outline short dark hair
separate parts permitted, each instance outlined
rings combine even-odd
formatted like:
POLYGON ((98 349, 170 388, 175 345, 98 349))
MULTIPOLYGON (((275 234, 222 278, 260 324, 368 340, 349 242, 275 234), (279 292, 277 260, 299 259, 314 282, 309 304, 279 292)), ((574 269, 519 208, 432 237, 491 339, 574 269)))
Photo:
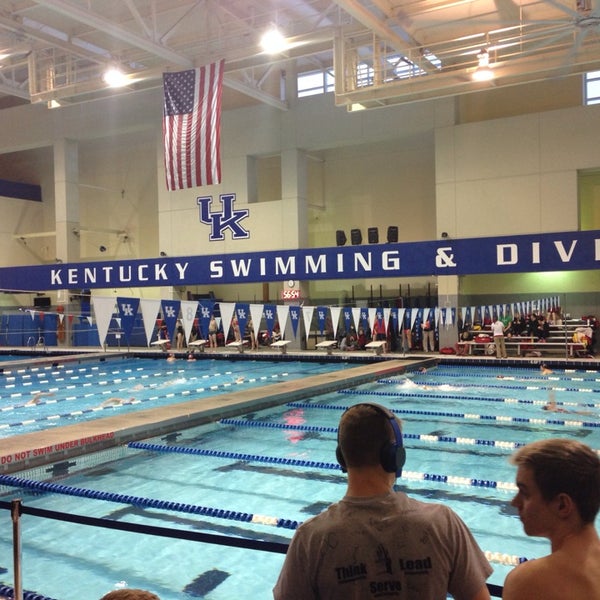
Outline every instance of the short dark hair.
MULTIPOLYGON (((347 467, 366 467, 379 465, 381 461, 381 452, 382 446, 386 440, 395 441, 393 428, 386 416, 374 406, 367 404, 358 404, 348 409, 341 417, 338 433, 338 445, 347 467)), ((396 419, 400 428, 401 424, 400 420, 396 419)))
POLYGON ((530 467, 536 483, 545 501, 549 502, 562 492, 569 495, 573 500, 584 523, 593 523, 600 507, 600 458, 589 446, 577 441, 560 438, 553 438, 530 443, 516 451, 510 460, 514 465, 530 467))
POLYGON ((140 589, 125 588, 123 589, 115 590, 108 593, 101 598, 101 600, 160 600, 158 596, 148 591, 140 589))

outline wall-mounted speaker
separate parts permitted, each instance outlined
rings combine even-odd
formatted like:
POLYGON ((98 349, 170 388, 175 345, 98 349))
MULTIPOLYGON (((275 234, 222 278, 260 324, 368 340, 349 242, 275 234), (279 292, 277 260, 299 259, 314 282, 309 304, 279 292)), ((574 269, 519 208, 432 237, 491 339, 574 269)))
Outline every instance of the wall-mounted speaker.
POLYGON ((352 245, 360 245, 362 242, 362 234, 360 229, 352 229, 351 232, 351 241, 352 245))
POLYGON ((379 243, 379 239, 378 228, 376 227, 369 227, 367 231, 368 235, 368 242, 371 244, 375 244, 379 243))
POLYGON ((336 245, 339 246, 343 246, 345 245, 347 240, 345 232, 342 230, 337 230, 336 233, 336 245))
POLYGON ((388 226, 387 233, 387 239, 388 243, 397 243, 398 241, 398 227, 396 226, 388 226))

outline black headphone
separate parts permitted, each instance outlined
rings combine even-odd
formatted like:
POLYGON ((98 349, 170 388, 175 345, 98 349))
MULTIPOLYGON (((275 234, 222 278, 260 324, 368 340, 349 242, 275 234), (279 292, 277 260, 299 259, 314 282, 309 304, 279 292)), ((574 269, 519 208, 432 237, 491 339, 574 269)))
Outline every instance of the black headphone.
MULTIPOLYGON (((393 430, 395 438, 394 443, 387 438, 383 444, 380 451, 380 463, 382 467, 386 472, 395 473, 398 478, 402 475, 402 469, 406 460, 406 452, 403 443, 403 439, 401 431, 395 416, 390 410, 383 406, 373 403, 361 403, 348 408, 346 412, 358 406, 368 406, 373 408, 385 418, 388 420, 393 430)), ((339 427, 338 429, 338 444, 336 448, 336 458, 341 467, 343 472, 347 472, 346 464, 339 443, 339 427)))

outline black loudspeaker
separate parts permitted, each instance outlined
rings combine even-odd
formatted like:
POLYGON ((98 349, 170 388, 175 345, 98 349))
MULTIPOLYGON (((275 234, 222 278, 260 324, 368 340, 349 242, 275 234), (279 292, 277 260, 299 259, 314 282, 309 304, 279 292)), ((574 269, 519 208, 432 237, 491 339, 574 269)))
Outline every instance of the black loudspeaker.
POLYGON ((341 246, 345 245, 347 240, 345 232, 342 230, 337 230, 336 233, 336 242, 337 246, 341 246))
POLYGON ((396 226, 388 226, 387 233, 387 239, 388 243, 397 243, 398 241, 398 227, 396 226))
POLYGON ((378 228, 376 227, 371 227, 367 229, 368 237, 368 242, 371 244, 375 244, 379 243, 379 239, 378 228))
POLYGON ((352 245, 360 245, 362 242, 362 234, 360 229, 352 229, 351 232, 351 241, 352 245))
MULTIPOLYGON (((394 432, 395 441, 385 440, 380 451, 380 460, 382 468, 387 472, 391 473, 395 473, 397 477, 401 477, 403 467, 406 460, 406 452, 403 443, 403 439, 401 431, 397 421, 393 413, 385 407, 374 403, 361 403, 346 409, 351 410, 359 406, 368 406, 373 408, 385 418, 388 420, 394 432)), ((338 444, 336 448, 336 458, 343 472, 347 472, 345 460, 339 445, 339 427, 338 430, 338 444)))
POLYGON ((36 297, 32 300, 34 300, 34 307, 39 308, 46 308, 51 306, 51 298, 49 297, 36 297))

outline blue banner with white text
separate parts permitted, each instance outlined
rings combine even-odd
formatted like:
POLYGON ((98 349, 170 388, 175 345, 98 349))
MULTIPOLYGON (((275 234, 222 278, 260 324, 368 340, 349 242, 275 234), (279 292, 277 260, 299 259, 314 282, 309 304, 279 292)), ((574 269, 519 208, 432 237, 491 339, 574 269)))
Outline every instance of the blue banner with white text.
POLYGON ((382 244, 242 253, 235 254, 89 262, 0 268, 0 289, 7 291, 34 291, 45 290, 199 285, 294 280, 304 281, 321 280, 458 275, 587 270, 597 269, 600 265, 600 230, 546 234, 382 244))

